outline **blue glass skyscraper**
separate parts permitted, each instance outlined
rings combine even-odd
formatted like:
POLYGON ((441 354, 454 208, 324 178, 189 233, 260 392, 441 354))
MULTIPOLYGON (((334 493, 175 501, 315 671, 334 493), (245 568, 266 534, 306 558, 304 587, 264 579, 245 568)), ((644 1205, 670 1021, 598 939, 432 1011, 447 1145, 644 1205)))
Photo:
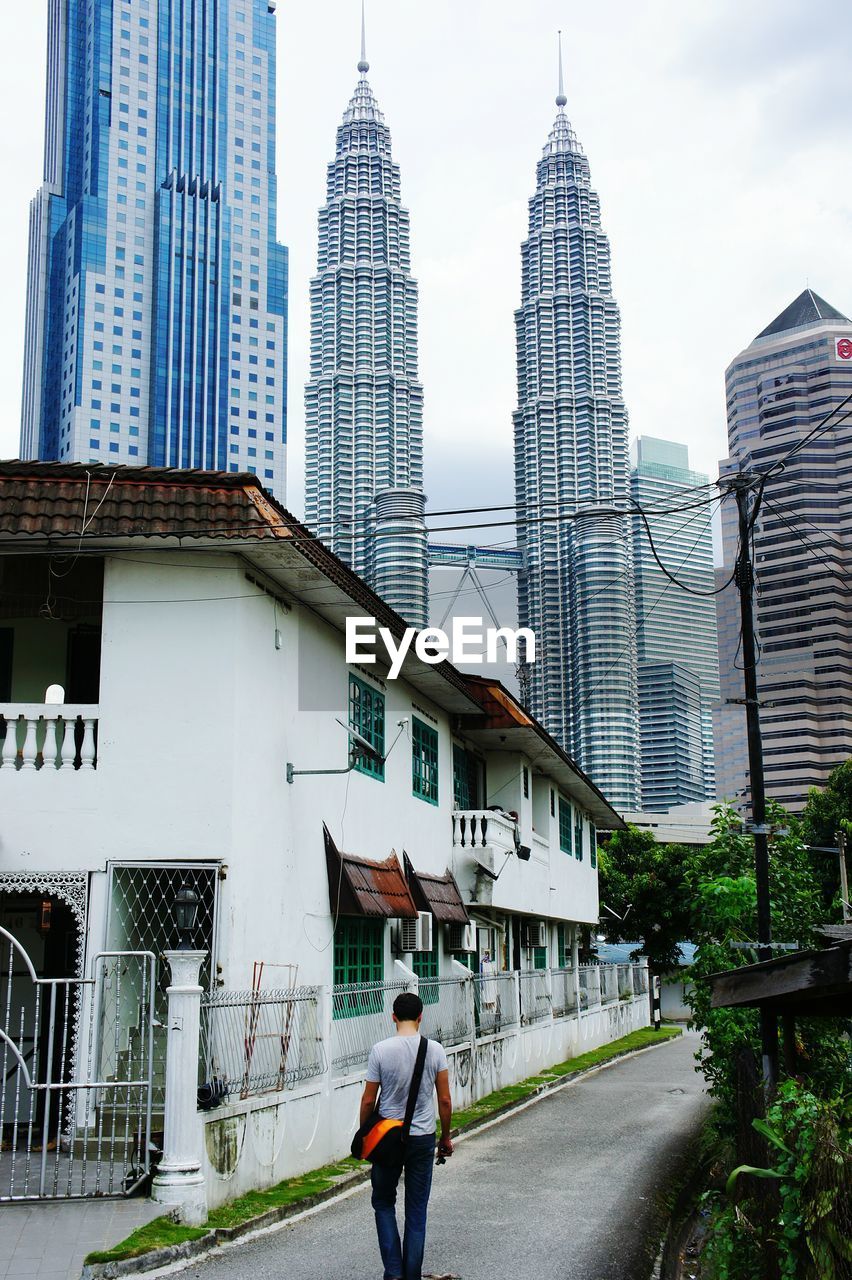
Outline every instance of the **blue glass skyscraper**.
POLYGON ((31 207, 21 447, 22 457, 252 471, 283 498, 285 483, 288 250, 276 242, 275 114, 275 0, 49 0, 44 182, 31 207))

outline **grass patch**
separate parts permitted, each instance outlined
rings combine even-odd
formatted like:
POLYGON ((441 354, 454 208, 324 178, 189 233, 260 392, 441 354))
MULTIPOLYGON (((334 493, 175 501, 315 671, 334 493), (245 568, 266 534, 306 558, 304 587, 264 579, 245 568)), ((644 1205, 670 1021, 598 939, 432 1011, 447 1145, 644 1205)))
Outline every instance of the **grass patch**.
POLYGON ((194 1228, 177 1224, 168 1215, 154 1219, 131 1233, 126 1239, 108 1250, 90 1252, 84 1260, 86 1264, 111 1262, 132 1258, 169 1245, 173 1245, 197 1239, 207 1234, 209 1228, 205 1227, 194 1228))
MULTIPOLYGON (((367 1166, 351 1156, 314 1171, 286 1180, 264 1190, 251 1191, 211 1212, 206 1227, 193 1228, 179 1224, 166 1216, 152 1220, 109 1250, 91 1252, 85 1259, 86 1263, 104 1263, 125 1260, 164 1247, 198 1239, 212 1230, 234 1228, 273 1209, 294 1204, 328 1189, 344 1175, 367 1166)), ((670 1026, 657 1031, 650 1028, 641 1029, 613 1042, 552 1067, 537 1075, 488 1095, 469 1108, 454 1114, 454 1130, 488 1117, 502 1108, 529 1098, 542 1086, 644 1047, 661 1043, 681 1034, 681 1027, 670 1026)))
POLYGON ((485 1096, 470 1107, 454 1114, 454 1128, 461 1128, 472 1122, 482 1120, 504 1107, 532 1096, 540 1087, 560 1078, 578 1073, 632 1051, 664 1042, 681 1034, 681 1027, 664 1027, 657 1031, 651 1028, 643 1028, 617 1040, 549 1068, 538 1075, 485 1096))
POLYGON ((108 1250, 90 1252, 85 1259, 86 1263, 103 1263, 129 1259, 165 1246, 175 1245, 198 1239, 216 1228, 234 1228, 273 1209, 298 1202, 329 1188, 344 1175, 364 1166, 350 1156, 342 1160, 303 1175, 289 1179, 264 1190, 252 1191, 210 1212, 206 1227, 192 1228, 177 1223, 167 1216, 157 1218, 133 1232, 127 1238, 108 1250))

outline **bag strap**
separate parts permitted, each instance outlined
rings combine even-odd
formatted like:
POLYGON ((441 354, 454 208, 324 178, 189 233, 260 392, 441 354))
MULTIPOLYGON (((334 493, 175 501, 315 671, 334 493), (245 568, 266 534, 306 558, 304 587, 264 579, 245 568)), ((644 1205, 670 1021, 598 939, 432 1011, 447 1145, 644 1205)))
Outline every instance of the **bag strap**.
POLYGON ((413 1118, 415 1108, 421 1085, 428 1046, 428 1039, 421 1035, 408 1096, 402 1132, 403 1142, 407 1138, 413 1118))

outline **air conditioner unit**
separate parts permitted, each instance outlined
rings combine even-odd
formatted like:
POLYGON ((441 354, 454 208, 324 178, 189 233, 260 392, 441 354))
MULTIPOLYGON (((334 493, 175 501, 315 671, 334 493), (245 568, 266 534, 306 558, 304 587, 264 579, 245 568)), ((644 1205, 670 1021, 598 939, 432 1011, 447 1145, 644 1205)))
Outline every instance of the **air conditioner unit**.
POLYGON ((451 953, 476 952, 476 926, 471 923, 463 923, 453 922, 448 925, 448 948, 451 953))
POLYGON ((546 945, 546 927, 543 921, 526 921, 522 927, 522 940, 524 945, 528 948, 542 947, 546 945))
POLYGON ((433 917, 431 912, 419 912, 416 919, 403 918, 399 922, 399 948, 402 953, 421 952, 430 952, 433 948, 433 917))

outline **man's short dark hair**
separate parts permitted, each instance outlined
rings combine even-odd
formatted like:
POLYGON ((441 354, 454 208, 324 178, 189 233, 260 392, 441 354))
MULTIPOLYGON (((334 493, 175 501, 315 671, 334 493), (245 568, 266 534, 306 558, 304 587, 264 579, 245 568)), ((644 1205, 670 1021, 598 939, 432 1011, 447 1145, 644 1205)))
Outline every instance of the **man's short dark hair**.
POLYGON ((409 992, 403 992, 396 997, 393 1004, 393 1012, 398 1021, 416 1021, 423 1013, 423 1002, 417 994, 409 992))

